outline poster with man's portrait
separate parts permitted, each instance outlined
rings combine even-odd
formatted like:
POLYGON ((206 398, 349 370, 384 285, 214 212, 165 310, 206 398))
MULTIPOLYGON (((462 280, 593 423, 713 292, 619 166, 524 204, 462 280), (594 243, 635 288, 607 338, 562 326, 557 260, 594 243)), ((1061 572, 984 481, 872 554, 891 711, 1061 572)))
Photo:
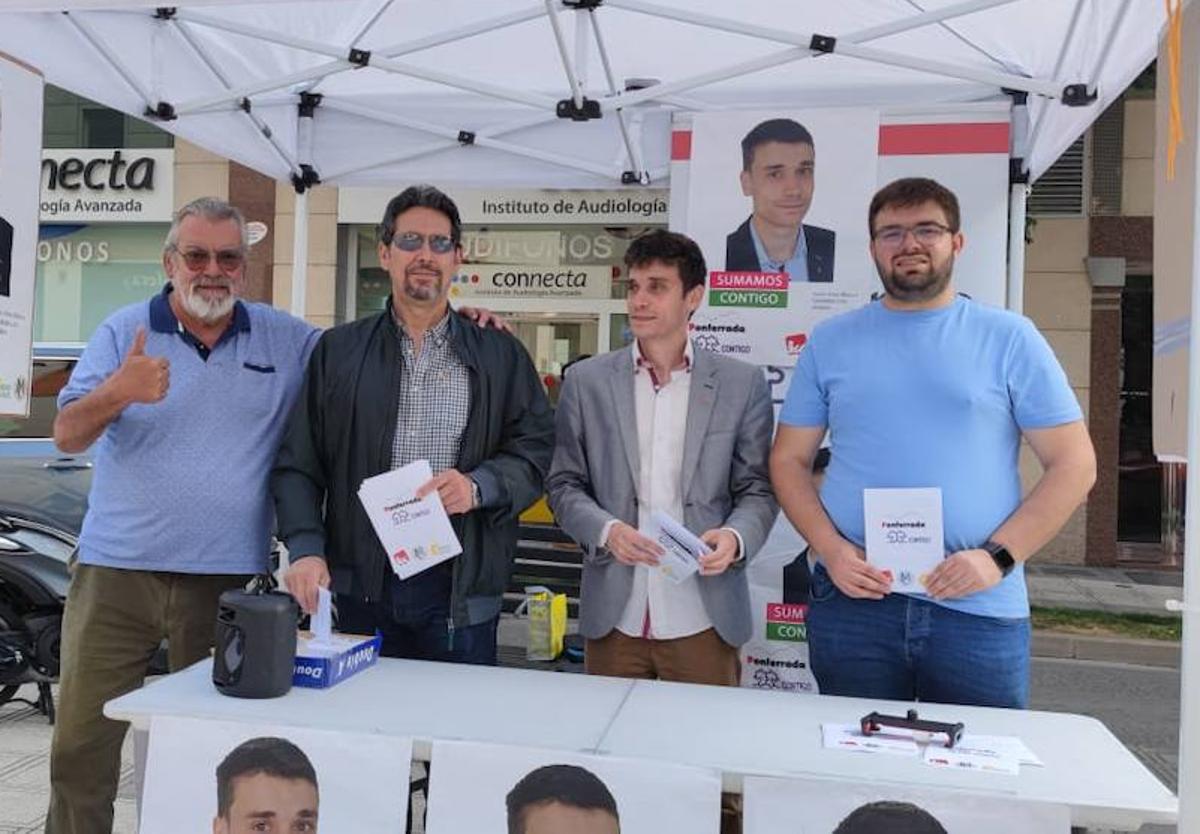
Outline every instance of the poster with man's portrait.
POLYGON ((721 777, 714 771, 654 762, 526 748, 439 741, 433 746, 426 832, 430 834, 547 834, 554 831, 575 834, 659 834, 668 830, 695 834, 719 834, 721 777))
POLYGON ((790 366, 816 321, 865 303, 875 282, 875 270, 868 254, 867 207, 877 187, 879 114, 877 110, 846 109, 699 113, 692 119, 690 168, 687 179, 686 232, 700 244, 710 271, 705 302, 693 318, 692 333, 697 345, 757 364, 790 366))
POLYGON ((1012 796, 981 795, 959 791, 939 791, 926 788, 827 780, 795 780, 748 776, 744 782, 743 834, 934 834, 1070 834, 1070 809, 1064 805, 1024 802, 1012 796))
POLYGON ((400 831, 405 829, 412 755, 411 739, 358 733, 321 731, 295 727, 164 717, 152 719, 139 831, 143 834, 246 834, 261 831, 297 833, 400 831))

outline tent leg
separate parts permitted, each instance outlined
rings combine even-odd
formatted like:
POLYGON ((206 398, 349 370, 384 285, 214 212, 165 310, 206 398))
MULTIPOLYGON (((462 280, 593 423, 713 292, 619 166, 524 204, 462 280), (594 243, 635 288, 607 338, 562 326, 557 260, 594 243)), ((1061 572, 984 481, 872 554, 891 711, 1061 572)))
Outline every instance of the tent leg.
POLYGON ((1018 182, 1010 185, 1009 215, 1008 268, 1006 301, 1007 309, 1017 313, 1023 313, 1023 298, 1025 263, 1025 237, 1027 184, 1018 182))
POLYGON ((305 318, 306 307, 308 240, 308 194, 307 190, 297 193, 295 199, 293 265, 291 301, 291 313, 298 318, 305 318))
MULTIPOLYGON (((1190 275, 1191 293, 1187 398, 1187 460, 1183 560, 1184 581, 1183 586, 1181 668, 1181 685, 1178 788, 1179 807, 1177 827, 1178 832, 1193 832, 1200 823, 1200 771, 1196 757, 1200 750, 1200 728, 1197 699, 1200 695, 1200 658, 1196 655, 1200 640, 1200 247, 1193 247, 1190 275)), ((1190 145, 1196 179, 1192 193, 1192 234, 1200 230, 1200 168, 1195 167, 1200 161, 1200 145, 1193 141, 1190 145)), ((1200 88, 1194 82, 1190 86, 1193 97, 1200 88)))

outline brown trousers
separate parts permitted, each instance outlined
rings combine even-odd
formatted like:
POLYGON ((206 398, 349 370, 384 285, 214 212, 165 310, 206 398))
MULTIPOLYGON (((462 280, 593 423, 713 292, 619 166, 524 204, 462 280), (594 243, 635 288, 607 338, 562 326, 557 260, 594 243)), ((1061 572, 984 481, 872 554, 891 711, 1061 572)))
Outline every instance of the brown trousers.
POLYGON ((710 628, 697 634, 675 639, 661 640, 631 637, 615 629, 603 638, 586 641, 585 666, 587 673, 609 676, 731 686, 739 685, 739 665, 738 650, 723 641, 714 629, 710 628))
POLYGON ((218 597, 224 590, 243 586, 250 577, 237 575, 198 575, 116 569, 79 564, 75 565, 64 614, 61 678, 50 760, 51 796, 45 831, 49 834, 106 834, 111 831, 120 769, 120 750, 128 723, 110 720, 101 714, 105 702, 142 686, 148 664, 164 639, 168 640, 168 660, 172 672, 190 665, 208 655, 213 644, 218 597))

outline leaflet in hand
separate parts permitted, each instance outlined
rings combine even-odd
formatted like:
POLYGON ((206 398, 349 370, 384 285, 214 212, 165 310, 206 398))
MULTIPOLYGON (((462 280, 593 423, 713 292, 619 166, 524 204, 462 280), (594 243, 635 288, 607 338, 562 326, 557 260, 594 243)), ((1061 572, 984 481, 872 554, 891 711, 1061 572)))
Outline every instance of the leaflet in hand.
POLYGON ((461 553, 462 549, 437 492, 432 492, 420 500, 415 497, 416 490, 432 478, 432 470, 427 460, 420 460, 403 467, 364 480, 360 486, 358 496, 380 541, 388 555, 392 568, 401 579, 407 578, 461 553))
POLYGON ((942 495, 940 488, 910 488, 906 489, 864 489, 865 543, 868 563, 892 574, 892 591, 911 594, 925 594, 924 585, 928 574, 941 563, 945 554, 943 530, 942 495))
POLYGON ((658 568, 663 575, 677 583, 681 582, 699 570, 699 557, 710 552, 710 548, 698 537, 668 515, 660 511, 656 511, 651 514, 648 527, 642 532, 661 546, 663 550, 658 568))

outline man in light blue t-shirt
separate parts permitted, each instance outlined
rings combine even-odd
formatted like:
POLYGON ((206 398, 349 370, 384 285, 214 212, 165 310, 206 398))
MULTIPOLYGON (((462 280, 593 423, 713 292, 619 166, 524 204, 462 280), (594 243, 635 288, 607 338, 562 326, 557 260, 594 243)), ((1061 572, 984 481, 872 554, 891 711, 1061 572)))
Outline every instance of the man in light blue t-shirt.
POLYGON ((165 241, 162 263, 169 282, 154 298, 117 310, 96 329, 60 397, 53 438, 63 452, 79 452, 94 444, 95 470, 65 610, 58 712, 50 759, 51 797, 46 826, 47 834, 97 834, 111 830, 125 724, 103 717, 103 703, 141 686, 149 661, 165 638, 172 671, 207 656, 213 641, 218 595, 267 569, 273 518, 267 487, 270 466, 318 333, 312 326, 267 305, 240 301, 248 247, 245 221, 238 210, 224 201, 203 197, 179 209, 165 241))
POLYGON ((909 178, 891 183, 876 194, 869 209, 870 248, 886 293, 879 301, 819 324, 799 358, 782 411, 771 460, 772 482, 782 507, 818 558, 812 576, 809 633, 812 669, 824 694, 1024 708, 1028 699, 1029 619, 1022 564, 1056 534, 1085 497, 1095 478, 1095 458, 1079 405, 1051 349, 1028 319, 974 302, 956 293, 951 280, 954 260, 964 245, 957 199, 951 191, 929 179, 909 178), (941 489, 945 558, 923 578, 923 593, 893 593, 893 575, 867 561, 864 489, 941 489), (1034 489, 1022 498, 1017 456, 1024 437, 1045 469, 1034 489), (828 430, 832 459, 819 490, 812 474, 812 462, 828 430))

